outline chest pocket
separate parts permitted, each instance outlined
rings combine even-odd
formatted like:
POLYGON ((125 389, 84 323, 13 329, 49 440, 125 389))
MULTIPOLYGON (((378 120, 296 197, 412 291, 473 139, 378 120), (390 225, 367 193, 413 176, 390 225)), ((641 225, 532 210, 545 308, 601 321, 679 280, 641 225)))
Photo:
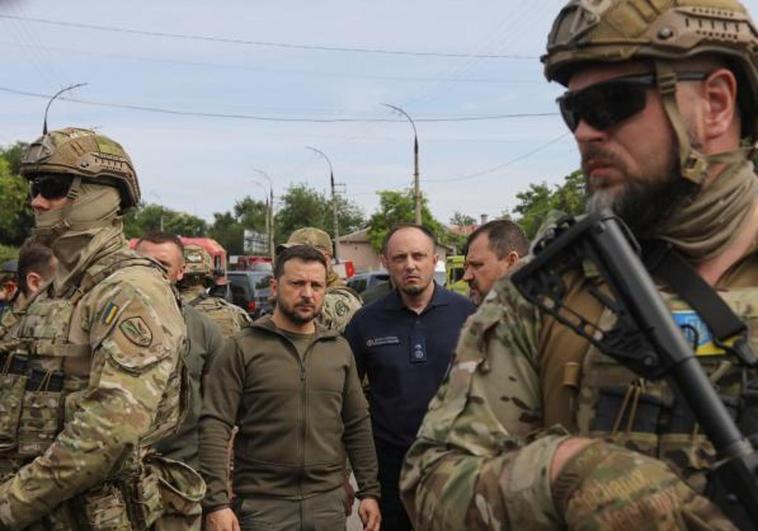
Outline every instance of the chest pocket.
POLYGON ((23 458, 31 458, 42 454, 52 442, 62 428, 65 418, 75 410, 76 399, 86 389, 87 379, 64 373, 64 360, 69 357, 88 356, 90 352, 89 346, 72 344, 68 340, 74 305, 67 299, 48 299, 40 296, 29 308, 17 331, 18 349, 11 353, 7 353, 1 376, 4 384, 0 393, 0 436, 2 447, 23 458))
MULTIPOLYGON (((595 348, 590 346, 582 364, 578 398, 575 407, 575 418, 581 434, 607 440, 653 457, 660 458, 672 465, 696 490, 701 491, 705 484, 704 472, 714 461, 715 453, 710 441, 701 433, 693 414, 680 396, 664 380, 656 381, 644 380, 595 348)), ((698 358, 730 413, 745 427, 745 421, 755 420, 754 424, 758 426, 758 382, 756 370, 739 367, 735 358, 720 350, 701 349, 698 358), (750 385, 752 381, 755 388, 755 403, 750 403, 750 385)), ((758 288, 749 288, 720 292, 721 296, 748 325, 750 332, 750 341, 754 352, 758 352, 758 314, 755 303, 758 299, 758 288)), ((665 302, 674 314, 686 314, 692 310, 679 299, 668 297, 665 302)), ((616 319, 607 309, 600 318, 599 327, 609 329, 616 319)), ((691 327, 682 331, 686 337, 691 327)))

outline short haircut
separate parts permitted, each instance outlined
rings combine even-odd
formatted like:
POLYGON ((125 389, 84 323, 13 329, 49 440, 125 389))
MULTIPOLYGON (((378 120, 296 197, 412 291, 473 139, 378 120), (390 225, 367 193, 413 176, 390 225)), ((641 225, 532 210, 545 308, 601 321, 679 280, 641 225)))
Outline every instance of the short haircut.
POLYGON ((161 231, 153 231, 144 235, 139 238, 136 245, 139 246, 140 243, 145 242, 156 244, 171 243, 177 246, 183 258, 184 254, 184 245, 179 237, 172 233, 161 231))
POLYGON ((273 272, 274 278, 278 280, 284 274, 284 266, 287 261, 294 259, 298 259, 307 262, 318 262, 324 266, 325 270, 328 270, 328 265, 323 253, 314 247, 306 245, 297 245, 283 249, 279 254, 277 254, 273 272))
POLYGON ((466 242, 464 254, 467 255, 470 244, 479 236, 483 234, 487 235, 489 239, 489 247, 499 259, 505 258, 510 252, 515 251, 521 257, 525 256, 528 252, 529 248, 529 241, 523 229, 517 224, 509 220, 500 219, 491 221, 480 226, 470 234, 466 242))
POLYGON ((436 237, 432 231, 423 225, 411 223, 400 223, 392 226, 383 239, 381 250, 382 255, 386 256, 388 248, 388 244, 392 236, 397 232, 401 230, 410 228, 419 230, 429 238, 435 248, 437 243, 436 237))
POLYGON ((18 287, 24 295, 29 295, 29 287, 27 283, 27 275, 33 272, 38 274, 46 281, 50 279, 55 272, 54 255, 52 249, 37 242, 28 241, 22 245, 19 254, 17 270, 16 276, 18 287))

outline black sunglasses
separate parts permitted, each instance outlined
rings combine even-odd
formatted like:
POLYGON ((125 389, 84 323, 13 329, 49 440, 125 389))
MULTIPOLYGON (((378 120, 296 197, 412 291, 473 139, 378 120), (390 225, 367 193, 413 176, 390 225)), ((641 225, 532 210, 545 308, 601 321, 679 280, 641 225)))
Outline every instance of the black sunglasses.
MULTIPOLYGON (((657 85, 656 74, 642 74, 625 76, 598 83, 577 91, 568 91, 557 99, 561 114, 568 128, 573 132, 577 129, 580 121, 584 121, 593 128, 599 130, 606 130, 642 111, 645 107, 647 102, 647 90, 657 85)), ((677 81, 697 81, 705 79, 710 73, 696 72, 677 73, 677 81)))
POLYGON ((38 176, 29 182, 30 197, 33 198, 39 195, 48 200, 59 199, 65 197, 68 193, 72 183, 72 178, 64 176, 54 175, 38 176))

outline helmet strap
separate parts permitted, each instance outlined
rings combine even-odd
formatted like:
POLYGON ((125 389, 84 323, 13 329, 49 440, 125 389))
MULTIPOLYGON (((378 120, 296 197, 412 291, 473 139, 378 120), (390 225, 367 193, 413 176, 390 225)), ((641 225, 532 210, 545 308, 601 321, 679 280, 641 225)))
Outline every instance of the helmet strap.
POLYGON ((76 175, 73 179, 66 197, 68 200, 64 206, 61 218, 60 225, 62 225, 62 230, 59 232, 62 233, 69 229, 71 226, 69 218, 73 205, 79 194, 82 178, 76 175))
POLYGON ((661 97, 663 105, 678 141, 679 149, 679 157, 681 176, 699 186, 702 184, 707 174, 708 163, 706 157, 693 148, 686 127, 676 100, 677 75, 669 62, 656 60, 655 65, 658 91, 661 97))

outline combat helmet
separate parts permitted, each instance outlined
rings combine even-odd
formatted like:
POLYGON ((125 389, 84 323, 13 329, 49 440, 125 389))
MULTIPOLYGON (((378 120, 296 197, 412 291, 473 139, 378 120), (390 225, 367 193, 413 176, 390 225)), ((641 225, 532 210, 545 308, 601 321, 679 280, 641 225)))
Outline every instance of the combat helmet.
POLYGON ((129 156, 120 144, 105 136, 88 129, 76 128, 66 128, 47 132, 30 144, 22 160, 20 172, 23 177, 30 180, 40 175, 48 174, 67 175, 74 178, 68 196, 71 200, 76 197, 81 181, 87 181, 116 187, 119 191, 122 211, 136 205, 140 199, 140 191, 135 169, 129 156))
POLYGON ((277 248, 277 252, 281 252, 284 248, 300 245, 307 245, 316 248, 329 255, 333 255, 333 243, 331 238, 328 233, 320 229, 313 227, 303 227, 292 232, 286 243, 280 244, 277 248))
POLYGON ((734 0, 577 0, 571 0, 560 12, 548 37, 547 53, 541 57, 547 79, 566 85, 572 73, 587 63, 612 63, 630 60, 649 60, 655 65, 659 91, 680 145, 680 160, 684 177, 699 183, 707 163, 703 157, 692 148, 674 96, 676 75, 670 62, 707 54, 717 56, 726 61, 738 80, 743 133, 754 144, 758 129, 758 32, 746 8, 734 0))
POLYGON ((213 280, 214 276, 214 271, 212 259, 209 253, 199 245, 195 244, 188 244, 184 246, 185 271, 185 275, 190 275, 208 280, 213 280))

